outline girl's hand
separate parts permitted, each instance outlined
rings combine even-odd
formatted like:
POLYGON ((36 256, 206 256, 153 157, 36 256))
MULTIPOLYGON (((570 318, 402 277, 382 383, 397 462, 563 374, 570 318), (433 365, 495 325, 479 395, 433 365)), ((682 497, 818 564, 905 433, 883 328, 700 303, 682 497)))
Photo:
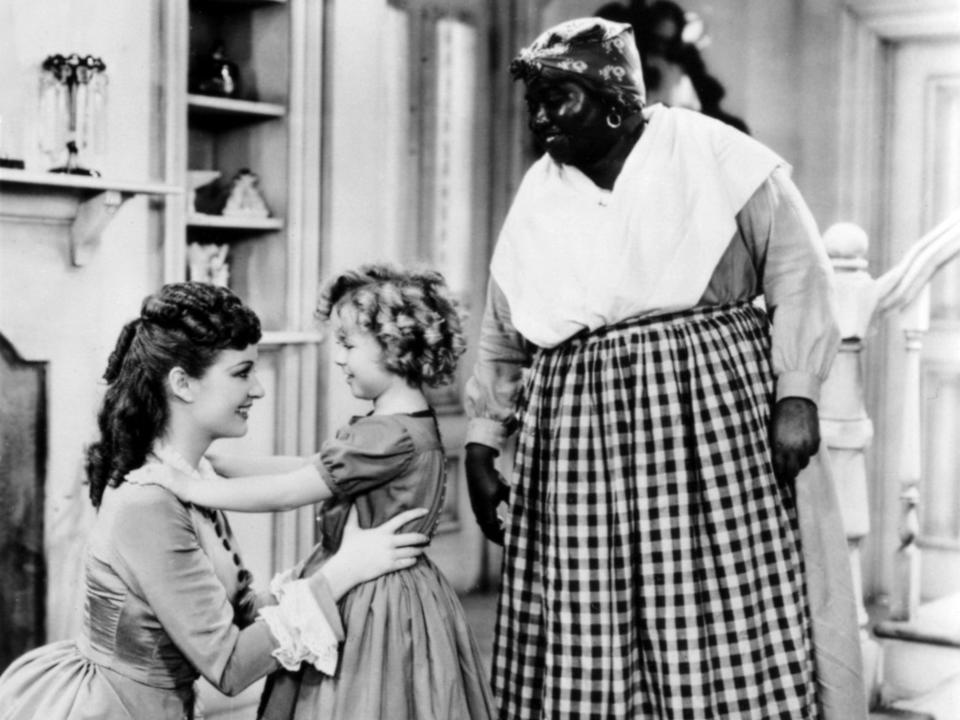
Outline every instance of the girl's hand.
POLYGON ((216 474, 222 477, 231 477, 229 463, 229 458, 217 453, 212 453, 208 451, 204 456, 211 464, 216 474))
POLYGON ((130 474, 127 479, 130 484, 143 486, 148 485, 156 485, 165 488, 183 500, 188 500, 187 495, 190 480, 178 473, 168 472, 136 472, 130 474))
POLYGON ((340 548, 323 566, 320 572, 324 575, 334 596, 338 600, 355 586, 390 572, 411 567, 422 553, 430 539, 421 533, 396 533, 402 526, 427 514, 427 509, 421 508, 405 511, 375 528, 361 530, 358 525, 356 509, 352 507, 346 523, 340 548))

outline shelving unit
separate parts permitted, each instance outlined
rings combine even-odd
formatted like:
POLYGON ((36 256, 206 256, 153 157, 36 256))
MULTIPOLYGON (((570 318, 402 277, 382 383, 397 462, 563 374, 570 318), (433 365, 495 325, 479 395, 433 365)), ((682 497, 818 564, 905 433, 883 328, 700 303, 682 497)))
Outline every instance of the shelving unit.
MULTIPOLYGON (((263 331, 257 369, 266 394, 255 412, 256 426, 230 450, 236 453, 300 455, 317 451, 322 337, 313 318, 319 274, 322 61, 323 3, 313 0, 164 0, 162 21, 165 28, 166 145, 164 162, 166 177, 179 178, 186 189, 192 186, 190 171, 219 171, 219 182, 228 184, 239 170, 247 168, 258 176, 260 191, 271 213, 267 218, 200 214, 192 207, 192 193, 186 192, 183 202, 167 203, 164 218, 164 281, 187 279, 189 242, 228 245, 229 286, 259 314, 263 331), (188 80, 193 62, 222 43, 224 56, 238 66, 239 92, 231 98, 194 93, 188 80)), ((316 540, 311 508, 286 513, 236 515, 230 520, 243 540, 244 561, 256 577, 267 578, 303 557, 316 540)), ((207 718, 254 716, 259 684, 230 700, 204 686, 203 697, 207 718)))
POLYGON ((312 0, 170 0, 163 4, 166 121, 164 177, 178 179, 185 189, 191 186, 190 171, 218 171, 220 184, 228 185, 240 170, 248 169, 258 177, 258 188, 269 209, 269 217, 228 217, 195 212, 191 192, 185 192, 183 203, 169 202, 164 212, 164 281, 171 282, 188 278, 188 246, 192 242, 229 245, 230 287, 257 311, 267 333, 312 330, 320 262, 321 128, 323 4, 312 0), (229 98, 198 93, 189 81, 197 60, 219 47, 237 69, 237 92, 229 98))
MULTIPOLYGON (((248 169, 258 177, 258 189, 270 212, 270 217, 233 217, 197 213, 192 206, 186 207, 181 219, 183 246, 192 243, 229 244, 230 286, 257 309, 267 329, 285 331, 292 322, 285 293, 277 290, 288 286, 289 251, 297 228, 286 220, 290 209, 290 171, 291 133, 289 114, 292 89, 293 16, 302 1, 288 2, 284 0, 186 0, 184 10, 186 45, 186 57, 180 80, 186 91, 181 99, 184 149, 183 170, 219 170, 221 185, 228 186, 239 171, 248 169), (199 94, 185 82, 198 61, 219 46, 237 69, 237 93, 229 97, 199 94)), ((188 277, 184 252, 175 271, 188 277)))

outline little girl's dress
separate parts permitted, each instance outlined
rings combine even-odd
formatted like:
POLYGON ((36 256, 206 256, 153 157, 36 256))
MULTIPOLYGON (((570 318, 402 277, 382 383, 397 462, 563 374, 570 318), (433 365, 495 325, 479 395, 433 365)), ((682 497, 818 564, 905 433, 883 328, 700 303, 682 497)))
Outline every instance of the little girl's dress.
MULTIPOLYGON (((346 638, 336 673, 330 678, 309 667, 297 673, 279 672, 269 678, 261 707, 263 719, 344 720, 387 718, 394 720, 486 720, 496 715, 488 676, 459 599, 437 567, 424 554, 412 568, 394 572, 354 588, 339 603, 346 638)), ((444 503, 446 463, 436 420, 431 410, 410 414, 376 415, 355 418, 323 446, 316 462, 321 476, 333 494, 318 519, 322 535, 320 549, 303 570, 306 575, 337 549, 351 504, 356 505, 360 527, 377 526, 405 509, 428 507, 429 513, 402 529, 433 535, 444 503)))

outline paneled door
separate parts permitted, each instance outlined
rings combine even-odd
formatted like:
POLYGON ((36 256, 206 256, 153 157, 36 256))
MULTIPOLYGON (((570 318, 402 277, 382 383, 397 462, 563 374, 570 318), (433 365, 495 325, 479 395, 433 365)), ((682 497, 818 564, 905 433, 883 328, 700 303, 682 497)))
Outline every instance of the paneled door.
MULTIPOLYGON (((900 257, 908 245, 935 226, 960 205, 960 39, 901 42, 891 46, 892 92, 889 158, 888 233, 894 257, 900 257)), ((930 285, 929 329, 922 341, 922 460, 920 544, 923 550, 921 595, 927 600, 960 591, 960 392, 960 262, 953 261, 942 269, 930 285)))

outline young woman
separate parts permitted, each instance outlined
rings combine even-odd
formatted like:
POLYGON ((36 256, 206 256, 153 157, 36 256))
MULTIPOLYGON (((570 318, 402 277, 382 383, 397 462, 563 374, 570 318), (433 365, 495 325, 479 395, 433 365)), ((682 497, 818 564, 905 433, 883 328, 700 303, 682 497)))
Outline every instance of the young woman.
POLYGON ((278 660, 306 662, 332 673, 343 633, 335 602, 356 584, 414 564, 427 538, 420 533, 392 534, 396 529, 425 511, 403 514, 375 530, 353 532, 319 570, 309 578, 275 586, 275 593, 256 594, 224 514, 182 501, 161 487, 130 482, 137 479, 190 477, 202 483, 216 476, 204 455, 213 439, 245 435, 251 405, 265 394, 256 373, 259 318, 227 289, 198 283, 169 284, 143 302, 140 317, 124 326, 104 374, 107 390, 99 416, 100 439, 88 450, 87 466, 91 500, 99 511, 86 552, 85 609, 82 637, 37 648, 14 662, 0 678, 0 718, 59 720, 104 719, 169 720, 194 717, 194 682, 201 674, 223 693, 234 694, 279 667, 278 660))
MULTIPOLYGON (((318 314, 331 321, 336 344, 334 358, 355 397, 371 402, 370 414, 354 418, 323 445, 317 458, 221 459, 216 466, 227 474, 284 473, 202 482, 181 476, 167 486, 182 498, 208 506, 245 511, 262 511, 325 502, 321 518, 324 552, 337 551, 350 504, 356 504, 361 527, 377 523, 406 508, 426 506, 430 512, 413 527, 432 536, 443 508, 446 464, 436 419, 423 392, 423 385, 437 385, 452 379, 463 344, 459 315, 439 273, 395 270, 384 266, 367 266, 339 277, 329 284, 318 314)), ((262 704, 263 719, 388 718, 395 720, 487 720, 493 716, 492 696, 483 664, 456 594, 434 564, 424 557, 407 570, 360 585, 346 595, 341 606, 347 635, 336 677, 325 677, 309 666, 300 676, 284 672, 270 682, 262 704)))

